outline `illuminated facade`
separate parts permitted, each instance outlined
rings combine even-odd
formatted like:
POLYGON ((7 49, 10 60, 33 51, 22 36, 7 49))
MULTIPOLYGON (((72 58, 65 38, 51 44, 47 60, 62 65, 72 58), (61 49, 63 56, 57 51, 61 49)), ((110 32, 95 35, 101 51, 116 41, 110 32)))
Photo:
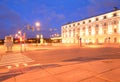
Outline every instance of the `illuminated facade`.
POLYGON ((62 26, 61 29, 62 43, 73 43, 73 44, 81 42, 84 44, 89 43, 97 44, 112 43, 116 44, 120 43, 120 10, 116 10, 116 11, 111 12, 97 16, 93 17, 83 20, 76 22, 75 22, 68 24, 62 26))

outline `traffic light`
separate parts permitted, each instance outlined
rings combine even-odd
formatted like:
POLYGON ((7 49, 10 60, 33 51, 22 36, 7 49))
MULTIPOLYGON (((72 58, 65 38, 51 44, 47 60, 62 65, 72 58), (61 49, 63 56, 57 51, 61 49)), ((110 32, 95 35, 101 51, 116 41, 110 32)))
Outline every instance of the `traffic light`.
POLYGON ((32 29, 33 32, 35 30, 33 26, 32 29))
POLYGON ((27 30, 30 30, 30 25, 27 25, 27 30))

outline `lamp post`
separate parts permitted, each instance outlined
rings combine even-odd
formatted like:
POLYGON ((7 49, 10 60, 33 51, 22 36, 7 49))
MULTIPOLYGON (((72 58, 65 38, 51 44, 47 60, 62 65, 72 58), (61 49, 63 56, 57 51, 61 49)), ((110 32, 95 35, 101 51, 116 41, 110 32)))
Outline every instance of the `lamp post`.
MULTIPOLYGON (((30 25, 29 24, 20 30, 19 30, 15 36, 16 37, 18 37, 20 41, 20 50, 22 53, 22 41, 24 41, 24 51, 25 50, 26 50, 25 46, 26 48, 25 42, 26 38, 26 34, 25 31, 22 35, 22 31, 26 29, 27 27, 27 30, 31 30, 34 31, 36 26, 36 30, 40 30, 40 24, 41 23, 37 22, 35 23, 35 27, 30 25), (24 40, 23 39, 24 37, 24 40)), ((38 43, 38 40, 37 41, 38 43)))
POLYGON ((20 52, 22 52, 22 32, 20 31, 18 31, 18 36, 17 34, 15 35, 19 37, 20 43, 20 52))
POLYGON ((36 35, 37 43, 37 47, 38 45, 39 35, 36 35))

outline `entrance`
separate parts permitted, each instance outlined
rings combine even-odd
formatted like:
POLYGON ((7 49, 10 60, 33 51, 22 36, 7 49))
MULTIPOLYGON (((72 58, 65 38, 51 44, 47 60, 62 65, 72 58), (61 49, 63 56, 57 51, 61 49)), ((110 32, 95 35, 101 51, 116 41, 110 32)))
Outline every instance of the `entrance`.
POLYGON ((115 36, 114 41, 114 43, 117 43, 117 38, 115 36))

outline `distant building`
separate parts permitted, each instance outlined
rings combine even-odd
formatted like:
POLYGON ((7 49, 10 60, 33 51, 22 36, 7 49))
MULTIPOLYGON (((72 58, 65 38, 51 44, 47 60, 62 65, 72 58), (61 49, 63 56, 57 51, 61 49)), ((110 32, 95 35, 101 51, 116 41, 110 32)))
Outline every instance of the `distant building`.
POLYGON ((59 36, 57 37, 52 37, 51 39, 53 43, 61 43, 61 37, 59 36))
POLYGON ((81 39, 81 41, 83 44, 86 43, 100 44, 109 43, 120 43, 120 10, 114 10, 114 11, 104 14, 97 16, 96 16, 86 19, 76 22, 73 22, 69 24, 63 25, 61 28, 62 43, 74 43, 72 44, 79 43, 81 39))

